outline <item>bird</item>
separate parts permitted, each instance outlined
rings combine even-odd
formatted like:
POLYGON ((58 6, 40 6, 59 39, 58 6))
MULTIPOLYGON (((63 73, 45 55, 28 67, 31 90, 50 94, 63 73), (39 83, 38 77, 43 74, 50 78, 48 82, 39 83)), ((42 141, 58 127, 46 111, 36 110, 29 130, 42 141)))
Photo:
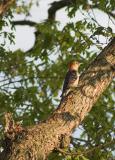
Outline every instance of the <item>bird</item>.
POLYGON ((66 74, 64 82, 61 96, 62 98, 68 95, 68 93, 72 91, 73 89, 77 87, 79 79, 79 74, 78 70, 81 63, 80 63, 77 61, 73 60, 69 62, 68 66, 68 70, 66 74))

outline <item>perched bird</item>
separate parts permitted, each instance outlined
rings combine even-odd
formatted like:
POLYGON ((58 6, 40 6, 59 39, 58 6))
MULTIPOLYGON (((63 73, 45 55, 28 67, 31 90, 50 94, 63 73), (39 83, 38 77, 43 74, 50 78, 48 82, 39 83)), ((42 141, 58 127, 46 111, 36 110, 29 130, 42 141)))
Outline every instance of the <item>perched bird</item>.
POLYGON ((78 69, 80 65, 80 63, 76 61, 71 61, 68 65, 68 71, 65 77, 63 88, 61 97, 65 97, 67 94, 75 88, 77 87, 79 79, 79 76, 78 69))

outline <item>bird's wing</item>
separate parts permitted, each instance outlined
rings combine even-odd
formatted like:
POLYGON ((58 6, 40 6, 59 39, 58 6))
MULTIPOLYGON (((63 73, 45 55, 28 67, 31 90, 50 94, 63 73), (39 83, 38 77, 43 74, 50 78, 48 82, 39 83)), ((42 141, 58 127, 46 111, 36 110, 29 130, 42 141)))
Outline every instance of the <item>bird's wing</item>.
POLYGON ((74 71, 68 71, 65 77, 63 88, 61 98, 63 95, 63 93, 65 93, 67 89, 71 88, 72 87, 76 87, 77 86, 79 77, 77 72, 73 70, 74 71))
POLYGON ((68 87, 72 86, 77 80, 79 76, 78 77, 78 72, 73 70, 73 72, 72 70, 69 77, 68 86, 68 87))
POLYGON ((62 93, 63 95, 63 93, 67 88, 71 74, 71 72, 69 70, 66 74, 63 86, 62 93))

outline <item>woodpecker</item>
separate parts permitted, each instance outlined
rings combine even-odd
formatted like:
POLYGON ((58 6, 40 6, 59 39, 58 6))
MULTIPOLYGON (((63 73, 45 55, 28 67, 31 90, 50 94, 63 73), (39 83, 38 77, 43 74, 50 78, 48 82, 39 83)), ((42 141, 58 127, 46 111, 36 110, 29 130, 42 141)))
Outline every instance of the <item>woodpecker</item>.
POLYGON ((63 88, 61 96, 62 97, 68 96, 66 95, 75 88, 77 87, 79 79, 79 75, 78 71, 80 64, 79 62, 75 61, 71 61, 68 65, 68 72, 66 74, 63 86, 63 88))

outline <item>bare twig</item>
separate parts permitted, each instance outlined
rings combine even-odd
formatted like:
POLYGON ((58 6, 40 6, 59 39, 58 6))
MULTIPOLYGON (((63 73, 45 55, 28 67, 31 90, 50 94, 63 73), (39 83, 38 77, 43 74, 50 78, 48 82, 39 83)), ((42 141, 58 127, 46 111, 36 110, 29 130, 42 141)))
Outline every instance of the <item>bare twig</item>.
POLYGON ((101 145, 96 146, 90 149, 88 149, 84 151, 81 153, 79 153, 75 152, 75 153, 64 151, 65 150, 58 148, 60 149, 56 149, 64 155, 78 156, 87 155, 87 154, 92 152, 96 150, 97 149, 103 149, 108 146, 112 144, 115 144, 115 141, 113 140, 109 142, 101 145))

